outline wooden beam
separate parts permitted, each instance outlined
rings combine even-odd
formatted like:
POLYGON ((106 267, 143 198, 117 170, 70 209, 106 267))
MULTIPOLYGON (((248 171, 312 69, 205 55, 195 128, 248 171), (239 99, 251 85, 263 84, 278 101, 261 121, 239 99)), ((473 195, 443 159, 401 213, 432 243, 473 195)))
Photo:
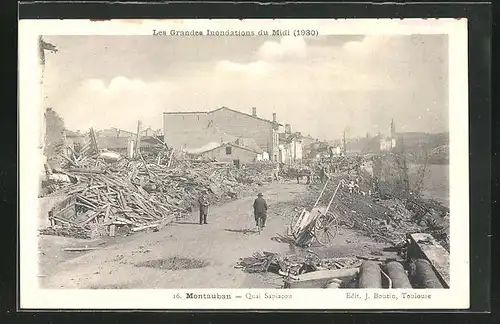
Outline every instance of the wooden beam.
POLYGON ((98 250, 100 248, 96 247, 74 247, 72 248, 63 248, 62 251, 73 252, 81 252, 94 250, 98 250))
POLYGON ((159 228, 160 226, 160 224, 151 224, 153 225, 148 225, 140 226, 132 228, 130 229, 134 232, 140 231, 143 230, 150 228, 159 228))
POLYGON ((298 280, 292 280, 290 283, 290 288, 325 288, 332 279, 338 279, 342 280, 356 276, 359 272, 359 268, 350 268, 346 269, 323 270, 306 273, 298 276, 297 277, 298 280))
POLYGON ((410 256, 415 259, 422 257, 429 261, 438 278, 446 288, 450 288, 450 268, 449 253, 436 241, 432 235, 425 233, 415 233, 413 234, 408 234, 408 238, 410 241, 410 247, 409 252, 416 256, 410 256))
POLYGON ((140 136, 141 128, 141 121, 138 121, 137 129, 136 140, 136 144, 135 151, 138 156, 140 152, 141 134, 140 136))
POLYGON ((97 141, 93 127, 92 129, 91 127, 89 132, 90 140, 90 145, 92 149, 94 154, 100 153, 99 152, 97 141))

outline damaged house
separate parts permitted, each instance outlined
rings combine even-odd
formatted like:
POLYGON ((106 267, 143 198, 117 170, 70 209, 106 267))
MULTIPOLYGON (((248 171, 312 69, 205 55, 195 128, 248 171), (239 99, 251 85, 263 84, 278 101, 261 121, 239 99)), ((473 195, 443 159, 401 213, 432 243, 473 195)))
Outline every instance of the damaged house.
MULTIPOLYGON (((137 139, 136 133, 116 128, 110 128, 95 132, 95 138, 97 146, 100 151, 111 151, 126 155, 129 151, 133 149, 136 143, 137 139)), ((89 133, 82 133, 79 131, 75 131, 65 130, 66 144, 72 147, 78 153, 89 141, 89 133)), ((146 152, 159 148, 163 148, 163 144, 161 142, 161 137, 153 135, 148 136, 144 134, 156 134, 159 132, 153 132, 149 129, 141 132, 141 137, 140 141, 141 149, 146 152)))
POLYGON ((200 156, 207 159, 223 162, 232 162, 238 166, 242 164, 246 164, 255 162, 260 159, 258 157, 262 155, 263 151, 259 149, 254 149, 247 147, 238 145, 235 143, 222 143, 222 144, 198 154, 200 156))
POLYGON ((220 108, 206 112, 166 112, 163 114, 164 122, 164 137, 166 144, 188 152, 195 152, 206 151, 207 148, 212 149, 220 145, 228 142, 238 146, 246 147, 245 144, 236 144, 236 139, 249 138, 254 140, 257 147, 249 148, 257 152, 262 151, 262 157, 269 156, 269 160, 274 161, 279 161, 279 137, 280 125, 276 120, 276 115, 274 112, 272 121, 257 116, 256 108, 252 108, 252 114, 249 114, 225 107, 220 108))
POLYGON ((290 124, 285 124, 285 132, 279 134, 279 149, 280 151, 279 162, 289 165, 291 164, 300 163, 302 160, 302 138, 301 133, 298 132, 292 133, 290 124))

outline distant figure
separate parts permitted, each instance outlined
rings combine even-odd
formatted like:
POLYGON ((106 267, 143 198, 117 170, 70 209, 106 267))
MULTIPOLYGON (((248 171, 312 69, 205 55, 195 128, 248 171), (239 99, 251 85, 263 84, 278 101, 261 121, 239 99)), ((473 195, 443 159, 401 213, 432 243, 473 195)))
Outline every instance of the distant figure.
POLYGON ((349 185, 348 183, 349 192, 352 193, 353 193, 355 185, 354 181, 350 181, 349 185))
POLYGON ((207 224, 207 220, 208 208, 209 204, 208 199, 206 193, 202 193, 201 197, 199 199, 199 205, 200 217, 199 221, 200 225, 205 224, 207 224))
POLYGON ((320 172, 320 180, 322 184, 325 182, 326 178, 326 172, 324 167, 321 167, 320 172))
POLYGON ((358 183, 354 181, 350 181, 349 186, 348 184, 349 192, 351 193, 355 193, 359 194, 360 192, 358 183))
POLYGON ((312 170, 311 171, 308 167, 306 170, 306 180, 307 178, 306 184, 311 184, 311 178, 314 176, 312 170))
POLYGON ((279 172, 280 174, 280 166, 281 165, 277 164, 273 175, 274 175, 274 179, 275 181, 279 181, 280 179, 279 172))
POLYGON ((267 208, 268 210, 267 202, 262 198, 264 194, 260 193, 259 193, 257 198, 255 200, 253 205, 255 221, 256 221, 256 226, 259 226, 258 221, 259 218, 263 219, 262 220, 262 227, 266 227, 265 226, 267 215, 267 208))

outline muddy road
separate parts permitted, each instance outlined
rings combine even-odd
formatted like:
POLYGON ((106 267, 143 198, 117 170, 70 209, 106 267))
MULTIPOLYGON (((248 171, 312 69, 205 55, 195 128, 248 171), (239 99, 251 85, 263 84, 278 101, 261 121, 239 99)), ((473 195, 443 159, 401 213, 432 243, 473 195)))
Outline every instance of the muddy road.
MULTIPOLYGON (((270 209, 266 226, 262 234, 257 233, 252 211, 253 196, 239 199, 219 206, 210 206, 207 225, 199 225, 197 210, 184 219, 157 232, 140 233, 126 238, 117 238, 110 244, 110 239, 106 238, 107 243, 99 242, 88 242, 57 237, 40 236, 40 284, 42 288, 81 288, 85 289, 154 288, 279 288, 282 282, 279 276, 271 274, 248 274, 234 267, 240 257, 251 256, 254 252, 265 251, 284 253, 293 253, 297 248, 271 240, 278 233, 284 233, 289 223, 288 213, 282 214, 283 202, 293 203, 297 196, 305 193, 307 185, 291 183, 274 183, 262 189, 270 209), (71 245, 76 246, 89 245, 98 249, 88 252, 61 252, 61 247, 71 245)), ((340 228, 333 247, 325 248, 312 248, 322 256, 381 255, 384 246, 351 230, 340 228)))

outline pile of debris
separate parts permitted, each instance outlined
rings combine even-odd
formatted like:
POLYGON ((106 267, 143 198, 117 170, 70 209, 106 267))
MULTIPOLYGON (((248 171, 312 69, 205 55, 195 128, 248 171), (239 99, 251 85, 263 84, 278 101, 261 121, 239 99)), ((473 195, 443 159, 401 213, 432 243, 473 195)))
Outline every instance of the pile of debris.
POLYGON ((78 152, 68 147, 67 153, 63 155, 66 162, 59 168, 53 169, 46 165, 47 179, 43 186, 47 194, 67 197, 63 202, 55 206, 49 213, 51 228, 43 230, 43 234, 55 234, 67 236, 86 237, 90 235, 114 235, 116 227, 127 227, 133 232, 152 228, 157 229, 188 214, 197 203, 202 193, 206 194, 212 205, 230 199, 237 198, 240 193, 263 183, 261 176, 245 175, 245 170, 236 168, 232 163, 194 161, 175 159, 174 152, 165 148, 158 152, 146 154, 138 153, 137 159, 129 159, 115 152, 98 150, 91 130, 89 143, 78 152), (239 181, 244 175, 248 181, 239 181))
MULTIPOLYGON (((131 225, 133 231, 147 228, 160 226, 160 222, 171 221, 175 214, 184 210, 175 204, 151 195, 146 189, 149 183, 142 183, 138 177, 139 169, 133 162, 131 167, 113 171, 97 169, 72 169, 68 174, 78 179, 77 183, 63 189, 69 197, 49 212, 49 218, 52 225, 64 225, 91 230, 90 223, 99 224, 103 226, 122 225, 131 225), (130 168, 132 172, 125 174, 130 168)), ((110 230, 113 236, 113 226, 110 230)))
POLYGON ((316 163, 320 166, 325 167, 331 172, 336 173, 347 173, 347 174, 359 172, 360 168, 364 161, 363 162, 364 157, 360 156, 334 156, 330 157, 323 157, 316 163))
MULTIPOLYGON (((359 181, 360 186, 352 188, 352 177, 342 175, 338 175, 330 182, 334 183, 340 179, 345 180, 337 193, 330 209, 337 219, 339 226, 358 229, 377 241, 389 243, 394 246, 405 240, 406 233, 417 232, 428 232, 437 238, 444 247, 448 249, 449 243, 448 227, 446 221, 447 209, 443 207, 438 207, 422 201, 404 201, 394 197, 390 199, 382 200, 375 194, 366 194, 368 188, 363 181, 359 181)), ((321 190, 318 186, 311 186, 309 193, 300 203, 304 206, 310 206, 317 204, 316 200, 321 190)), ((330 194, 334 193, 336 189, 333 185, 327 187, 326 192, 330 194)), ((321 199, 320 204, 327 205, 328 201, 321 199)))
POLYGON ((255 163, 251 164, 244 165, 241 169, 237 169, 236 174, 237 181, 241 183, 262 185, 265 183, 273 181, 275 178, 275 174, 278 168, 276 164, 272 162, 264 161, 260 161, 255 163))
POLYGON ((405 243, 399 247, 397 255, 387 257, 371 257, 362 256, 322 259, 311 250, 307 250, 305 254, 291 255, 285 256, 270 252, 256 253, 250 258, 241 258, 236 267, 250 273, 263 273, 267 272, 279 275, 283 278, 283 288, 362 288, 385 289, 401 288, 405 289, 418 288, 450 288, 449 263, 449 253, 430 235, 423 233, 408 234, 405 243))
POLYGON ((362 260, 355 257, 322 259, 313 252, 309 250, 304 254, 285 255, 269 252, 256 253, 251 257, 241 258, 234 268, 239 268, 248 273, 262 273, 269 272, 278 274, 284 277, 295 277, 302 274, 316 271, 342 269, 357 267, 361 264, 362 260))

